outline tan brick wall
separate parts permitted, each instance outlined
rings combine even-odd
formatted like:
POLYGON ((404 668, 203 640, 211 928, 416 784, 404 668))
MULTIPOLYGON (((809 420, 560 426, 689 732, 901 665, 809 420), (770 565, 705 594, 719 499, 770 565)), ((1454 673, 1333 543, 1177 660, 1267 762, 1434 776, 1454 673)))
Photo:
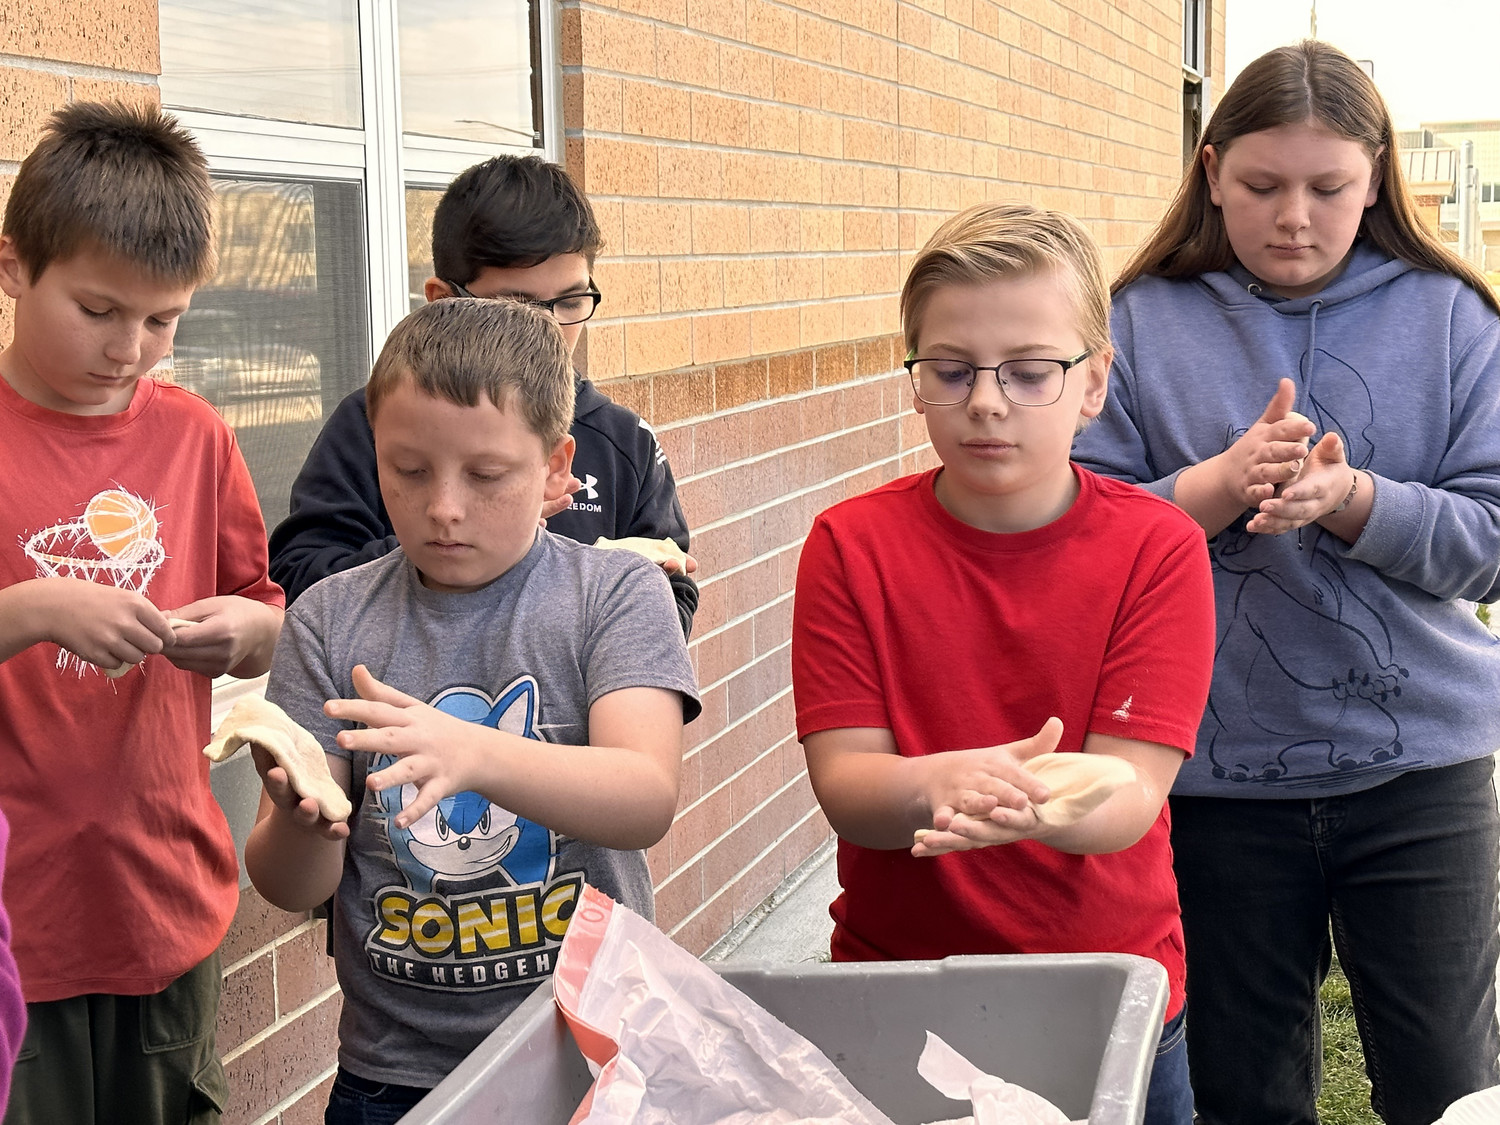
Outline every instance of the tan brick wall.
MULTIPOLYGON (((932 463, 899 366, 895 295, 909 257, 946 213, 983 198, 1021 198, 1079 213, 1117 265, 1159 214, 1176 182, 1180 149, 1180 5, 1174 0, 604 0, 563 0, 566 161, 595 201, 609 243, 597 275, 608 297, 581 350, 591 374, 655 425, 677 473, 699 560, 702 597, 692 648, 706 713, 690 728, 679 818, 651 858, 662 922, 687 948, 703 951, 752 909, 829 833, 810 792, 793 729, 788 637, 797 554, 812 517, 831 503, 932 463)), ((248 890, 223 949, 225 980, 219 1039, 234 1090, 227 1120, 238 1125, 312 1125, 326 1100, 339 1002, 318 921, 273 910, 248 890)), ((152 0, 96 5, 0 1, 0 195, 50 108, 77 98, 156 98, 157 18, 152 0)), ((1223 75, 1223 0, 1213 0, 1213 76, 1223 75)))
MULTIPOLYGON (((680 815, 668 839, 652 851, 660 922, 689 949, 703 951, 753 907, 829 833, 811 795, 794 732, 789 680, 789 622, 797 551, 814 514, 832 502, 928 463, 931 455, 898 368, 896 293, 909 258, 946 214, 982 199, 1017 198, 1072 211, 1088 223, 1116 267, 1157 219, 1179 180, 1181 152, 1181 5, 1175 0, 1005 0, 564 0, 563 46, 566 161, 593 200, 608 242, 595 274, 607 298, 583 346, 589 374, 653 423, 672 461, 692 531, 702 595, 692 646, 706 712, 690 729, 680 815)), ((1215 0, 1210 20, 1210 73, 1223 74, 1223 0, 1215 0)))

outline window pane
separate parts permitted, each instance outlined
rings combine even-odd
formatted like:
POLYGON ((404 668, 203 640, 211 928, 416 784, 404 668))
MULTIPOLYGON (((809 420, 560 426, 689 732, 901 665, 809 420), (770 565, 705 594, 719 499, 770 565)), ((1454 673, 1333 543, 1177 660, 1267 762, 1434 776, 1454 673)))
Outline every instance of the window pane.
POLYGON ((435 272, 432 259, 431 236, 433 215, 444 190, 440 188, 425 188, 408 186, 405 193, 409 290, 410 307, 413 311, 425 303, 424 284, 435 272))
POLYGON ((513 145, 533 145, 537 126, 533 116, 532 23, 528 0, 398 0, 402 113, 404 133, 513 145))
POLYGON ((290 486, 325 418, 345 394, 364 383, 369 370, 367 290, 364 256, 362 189, 357 184, 315 181, 262 181, 216 178, 220 265, 216 279, 198 291, 177 332, 173 358, 176 381, 206 397, 234 427, 253 476, 268 528, 287 515, 290 486))
POLYGON ((357 0, 159 0, 162 71, 160 83, 164 105, 299 122, 358 127, 361 123, 357 0))

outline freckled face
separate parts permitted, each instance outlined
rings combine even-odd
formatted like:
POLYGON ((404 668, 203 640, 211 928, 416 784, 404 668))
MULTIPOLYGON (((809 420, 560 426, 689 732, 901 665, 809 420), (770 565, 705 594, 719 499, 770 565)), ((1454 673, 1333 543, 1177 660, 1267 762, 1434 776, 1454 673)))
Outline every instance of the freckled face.
POLYGON ((467 592, 480 588, 505 573, 525 555, 536 537, 542 502, 562 496, 571 465, 573 439, 567 436, 550 451, 515 411, 494 406, 486 397, 472 408, 426 394, 404 379, 383 400, 372 423, 381 491, 396 537, 428 587, 443 592, 467 592))
POLYGON ((1243 135, 1221 152, 1206 145, 1203 160, 1212 202, 1221 209, 1229 241, 1238 260, 1272 292, 1288 298, 1314 295, 1342 273, 1365 211, 1378 200, 1379 172, 1362 145, 1312 122, 1281 126, 1243 135))

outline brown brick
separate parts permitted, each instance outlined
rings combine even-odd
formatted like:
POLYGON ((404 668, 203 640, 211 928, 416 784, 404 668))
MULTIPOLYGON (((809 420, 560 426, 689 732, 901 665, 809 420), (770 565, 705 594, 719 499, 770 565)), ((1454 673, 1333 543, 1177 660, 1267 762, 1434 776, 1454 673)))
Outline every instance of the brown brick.
MULTIPOLYGON (((652 196, 658 194, 657 147, 651 144, 600 137, 584 138, 582 157, 584 172, 581 185, 586 194, 652 196)), ((662 149, 664 153, 674 150, 662 149)))
POLYGON ((722 154, 714 150, 685 146, 664 146, 659 149, 660 178, 658 192, 663 197, 706 199, 717 199, 725 196, 726 175, 724 169, 724 161, 733 157, 733 153, 722 154))
POLYGON ((687 27, 739 43, 745 41, 746 15, 745 0, 687 0, 687 27))
POLYGON ((800 226, 800 214, 797 208, 783 207, 751 208, 750 221, 751 251, 755 253, 789 253, 801 249, 800 226))
POLYGON ((648 76, 654 75, 655 28, 649 22, 616 13, 594 9, 580 9, 581 65, 588 69, 618 72, 648 76))
POLYGON ((276 938, 291 931, 310 917, 308 913, 292 914, 284 912, 265 902, 252 886, 241 889, 239 904, 227 935, 220 947, 221 960, 226 964, 232 964, 269 944, 276 938))
POLYGON ((734 364, 720 365, 715 372, 715 410, 724 410, 754 402, 762 401, 767 397, 768 379, 768 362, 763 359, 734 364))
MULTIPOLYGON (((630 322, 625 327, 626 374, 635 375, 671 370, 691 363, 692 353, 691 318, 679 316, 654 320, 630 322)), ((663 405, 658 398, 656 402, 657 419, 666 421, 673 417, 661 413, 663 405)))
POLYGON ((768 258, 731 258, 724 263, 724 302, 726 307, 733 308, 770 303, 773 299, 775 285, 773 260, 768 258))
POLYGON ((753 354, 760 355, 782 352, 798 346, 800 342, 800 313, 796 307, 753 309, 751 315, 751 346, 753 354))
POLYGON ((663 312, 692 312, 723 307, 723 263, 717 259, 691 259, 661 261, 661 306, 663 312))
POLYGON ((814 353, 811 349, 770 357, 770 392, 773 397, 810 391, 814 384, 814 353))
POLYGON ((660 271, 656 260, 624 259, 599 259, 594 268, 594 277, 601 290, 608 294, 609 304, 606 312, 611 316, 638 316, 655 314, 661 310, 660 271))
POLYGON ((697 254, 742 254, 751 250, 750 225, 750 209, 742 205, 694 204, 692 208, 692 253, 697 254))
POLYGON ((656 424, 707 415, 713 412, 713 385, 711 373, 701 370, 694 370, 659 375, 653 382, 653 401, 656 424))
POLYGON ((690 206, 683 203, 625 201, 623 205, 623 253, 631 255, 663 255, 686 254, 693 252, 690 206))
POLYGON ((333 1083, 333 1077, 331 1074, 286 1110, 282 1111, 280 1125, 323 1125, 325 1117, 324 1113, 333 1083))
POLYGON ((283 1017, 337 985, 333 959, 327 953, 327 924, 320 922, 275 947, 278 1006, 283 1017))
POLYGON ((336 994, 301 1016, 280 1027, 273 1033, 238 1055, 226 1058, 225 1067, 233 1094, 232 1103, 224 1117, 225 1125, 247 1125, 319 1074, 332 1058, 342 997, 336 994))
POLYGON ((71 80, 71 100, 79 102, 88 101, 98 102, 107 101, 117 101, 128 105, 147 108, 160 107, 161 99, 160 88, 156 84, 123 79, 115 80, 75 76, 71 80))
POLYGON ((710 89, 718 89, 719 82, 718 43, 695 32, 661 28, 657 32, 656 57, 656 74, 662 79, 710 89))
MULTIPOLYGON (((221 1054, 228 1053, 272 1024, 276 1018, 273 955, 269 951, 225 975, 218 1014, 216 1048, 221 1054)), ((750 638, 750 625, 746 622, 747 643, 750 638)))
POLYGON ((29 58, 57 60, 143 74, 155 74, 160 72, 158 46, 159 26, 155 0, 124 0, 108 5, 57 3, 10 4, 8 17, 0 20, 0 53, 29 58))
POLYGON ((692 139, 695 143, 740 147, 747 145, 750 132, 751 106, 741 98, 695 92, 691 95, 692 139))
POLYGON ((625 81, 622 90, 621 132, 668 139, 685 140, 691 136, 691 119, 690 96, 687 91, 650 82, 640 81, 625 81))
POLYGON ((792 107, 767 104, 756 104, 750 107, 748 145, 756 149, 787 152, 797 152, 799 148, 798 111, 792 107))
POLYGON ((748 313, 735 312, 731 313, 700 315, 693 319, 692 344, 692 362, 696 364, 714 363, 746 356, 750 349, 750 321, 748 313))
POLYGON ((34 148, 51 112, 67 103, 68 81, 64 76, 29 69, 7 66, 0 69, 0 159, 20 162, 34 148))
POLYGON ((773 94, 773 56, 764 52, 747 49, 723 43, 720 48, 721 88, 724 93, 740 95, 760 99, 770 99, 773 94))

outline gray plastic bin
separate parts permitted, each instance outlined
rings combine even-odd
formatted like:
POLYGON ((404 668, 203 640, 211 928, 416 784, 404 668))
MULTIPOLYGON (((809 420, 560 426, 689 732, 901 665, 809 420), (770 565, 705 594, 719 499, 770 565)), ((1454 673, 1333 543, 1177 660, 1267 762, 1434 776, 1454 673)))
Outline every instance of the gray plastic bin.
MULTIPOLYGON (((828 963, 723 963, 713 966, 725 979, 818 1046, 864 1095, 899 1125, 908 1125, 966 1115, 967 1105, 938 1095, 915 1071, 929 1029, 982 1069, 1047 1097, 1074 1120, 1086 1116, 1091 1125, 1139 1125, 1168 993, 1166 973, 1155 961, 1123 954, 1061 954, 1057 955, 963 956, 928 962, 828 963)), ((550 986, 542 985, 403 1121, 403 1125, 565 1125, 592 1082, 591 1076, 553 1002, 550 986)))

